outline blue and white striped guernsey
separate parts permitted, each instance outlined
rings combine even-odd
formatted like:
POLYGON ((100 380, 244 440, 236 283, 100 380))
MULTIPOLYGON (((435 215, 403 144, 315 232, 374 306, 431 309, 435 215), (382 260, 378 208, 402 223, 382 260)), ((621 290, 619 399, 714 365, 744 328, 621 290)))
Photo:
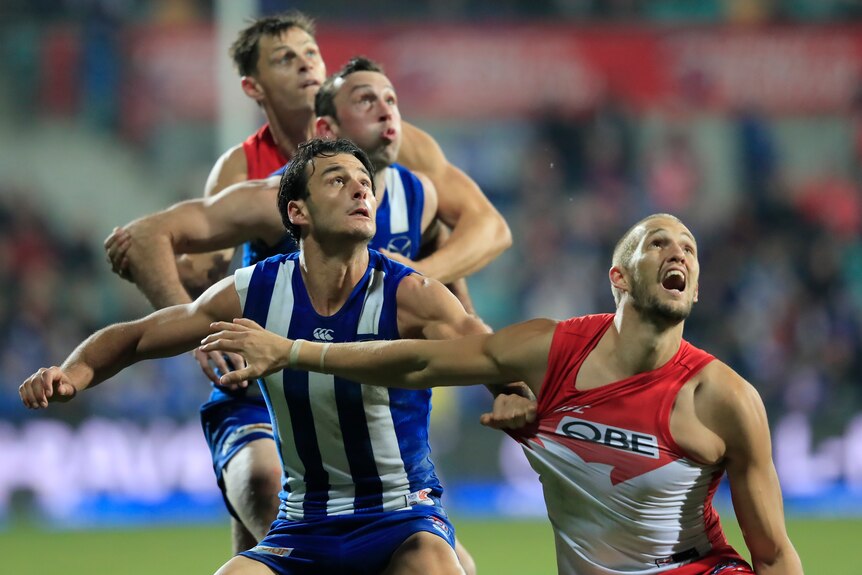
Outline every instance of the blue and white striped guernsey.
MULTIPOLYGON (((280 518, 295 520, 358 513, 401 509, 418 502, 432 503, 443 492, 429 455, 428 434, 431 390, 406 390, 367 386, 330 375, 284 370, 260 381, 273 424, 273 430, 283 467, 280 518)), ((298 264, 298 253, 276 256, 235 272, 235 283, 245 315, 273 332, 294 339, 340 342, 397 339, 396 291, 400 281, 413 271, 370 250, 369 268, 340 311, 329 317, 320 316, 312 307, 298 264)))

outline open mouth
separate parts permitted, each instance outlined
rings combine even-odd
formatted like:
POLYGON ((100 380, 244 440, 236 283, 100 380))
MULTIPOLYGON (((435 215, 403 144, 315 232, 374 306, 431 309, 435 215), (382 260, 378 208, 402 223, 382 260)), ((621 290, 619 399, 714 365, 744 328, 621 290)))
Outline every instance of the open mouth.
POLYGON ((358 215, 363 216, 367 218, 370 218, 370 214, 368 209, 366 208, 358 208, 350 213, 350 215, 358 215))
POLYGON ((685 290, 686 284, 686 279, 685 275, 681 270, 673 269, 667 272, 662 279, 661 284, 666 290, 681 292, 685 290))
POLYGON ((321 83, 315 80, 308 80, 306 81, 305 81, 300 84, 300 88, 303 89, 310 87, 319 87, 321 83))

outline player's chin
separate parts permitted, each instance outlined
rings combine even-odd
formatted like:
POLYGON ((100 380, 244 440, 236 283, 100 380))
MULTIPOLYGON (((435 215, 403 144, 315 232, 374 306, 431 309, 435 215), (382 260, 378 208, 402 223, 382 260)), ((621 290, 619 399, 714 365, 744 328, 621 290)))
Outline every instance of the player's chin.
POLYGON ((374 236, 376 232, 376 226, 372 219, 367 222, 360 221, 354 223, 346 234, 354 240, 366 242, 371 240, 374 236))

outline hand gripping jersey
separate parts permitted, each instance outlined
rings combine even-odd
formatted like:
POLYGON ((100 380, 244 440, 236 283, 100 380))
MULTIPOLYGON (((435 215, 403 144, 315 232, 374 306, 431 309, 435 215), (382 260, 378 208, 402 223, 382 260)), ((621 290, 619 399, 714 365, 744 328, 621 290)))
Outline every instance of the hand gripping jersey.
MULTIPOLYGON (((406 390, 367 386, 329 375, 286 370, 268 376, 261 382, 283 467, 283 485, 279 518, 295 520, 401 509, 417 504, 436 505, 442 490, 429 455, 428 434, 431 395, 429 390, 406 390)), ((329 318, 319 315, 312 306, 298 266, 298 253, 276 256, 235 272, 235 283, 246 316, 272 331, 293 339, 339 342, 397 339, 396 293, 399 282, 413 271, 371 250, 368 269, 341 309, 329 318)))
POLYGON ((719 466, 702 464, 687 457, 670 435, 669 420, 675 398, 683 385, 715 358, 684 341, 670 362, 655 370, 582 392, 574 387, 579 368, 612 323, 613 314, 575 317, 559 324, 553 337, 548 360, 548 367, 538 401, 537 427, 520 439, 531 464, 540 475, 550 519, 555 532, 559 573, 583 575, 646 575, 671 571, 676 574, 733 573, 735 568, 748 568, 726 542, 711 501, 723 471, 719 466))

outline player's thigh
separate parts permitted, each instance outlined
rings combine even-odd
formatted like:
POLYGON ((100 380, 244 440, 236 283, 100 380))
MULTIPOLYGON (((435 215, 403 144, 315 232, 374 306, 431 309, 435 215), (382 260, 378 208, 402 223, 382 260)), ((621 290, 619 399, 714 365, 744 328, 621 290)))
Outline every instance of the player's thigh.
POLYGON ((214 575, 275 575, 274 571, 264 564, 258 561, 239 555, 232 558, 217 571, 214 575))
POLYGON ((419 532, 413 534, 400 545, 392 556, 391 561, 382 575, 463 575, 463 571, 454 550, 447 541, 430 532, 419 532))

